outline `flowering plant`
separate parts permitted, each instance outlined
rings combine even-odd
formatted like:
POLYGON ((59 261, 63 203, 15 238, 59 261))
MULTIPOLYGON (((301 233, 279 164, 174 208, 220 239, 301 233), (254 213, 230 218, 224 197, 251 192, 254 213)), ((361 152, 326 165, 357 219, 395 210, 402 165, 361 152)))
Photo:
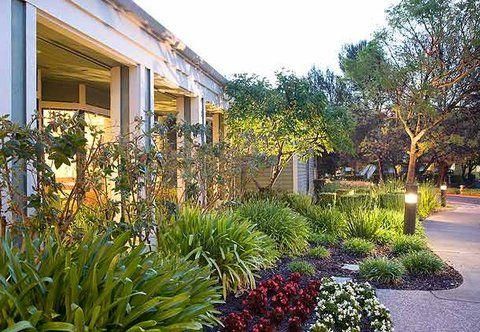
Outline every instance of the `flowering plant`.
POLYGON ((310 326, 310 331, 315 332, 345 331, 352 332, 360 332, 362 323, 367 324, 373 331, 384 332, 388 332, 393 331, 393 327, 390 313, 384 305, 380 303, 373 288, 367 283, 358 283, 348 282, 344 284, 340 284, 334 281, 330 278, 324 278, 320 287, 318 301, 316 311, 317 320, 314 324, 310 326))
POLYGON ((303 323, 309 318, 315 307, 320 282, 317 280, 310 280, 304 287, 301 283, 301 275, 293 272, 287 280, 278 274, 269 279, 259 284, 257 288, 250 291, 242 301, 242 310, 238 312, 233 312, 226 316, 223 321, 225 327, 224 331, 238 332, 250 330, 254 332, 267 332, 276 331, 278 327, 284 323, 288 325, 289 331, 300 331, 303 323))

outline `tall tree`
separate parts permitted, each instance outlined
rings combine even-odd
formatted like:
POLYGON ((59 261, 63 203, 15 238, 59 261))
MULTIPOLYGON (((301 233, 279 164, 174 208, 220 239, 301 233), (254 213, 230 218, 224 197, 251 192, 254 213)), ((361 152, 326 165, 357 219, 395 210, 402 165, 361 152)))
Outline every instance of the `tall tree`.
POLYGON ((385 82, 387 90, 391 92, 395 114, 409 138, 409 160, 407 178, 407 183, 415 183, 416 163, 420 150, 420 146, 430 134, 455 113, 464 111, 471 100, 471 94, 478 92, 478 83, 471 79, 478 74, 480 63, 480 22, 479 17, 480 5, 477 1, 423 0, 402 0, 399 4, 388 11, 389 26, 376 38, 388 56, 389 65, 385 82))

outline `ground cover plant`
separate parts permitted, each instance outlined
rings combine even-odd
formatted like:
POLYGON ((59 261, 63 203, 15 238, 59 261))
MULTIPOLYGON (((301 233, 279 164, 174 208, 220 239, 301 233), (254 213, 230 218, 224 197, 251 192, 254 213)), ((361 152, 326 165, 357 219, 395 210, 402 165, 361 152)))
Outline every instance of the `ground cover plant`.
POLYGON ((308 247, 308 237, 310 233, 310 229, 305 218, 290 209, 281 202, 271 199, 267 200, 250 200, 238 207, 235 212, 236 216, 249 222, 255 225, 257 229, 263 232, 272 238, 275 242, 279 251, 283 254, 292 255, 297 255, 305 251, 308 247))
POLYGON ((331 246, 334 245, 338 244, 339 240, 339 238, 335 235, 323 233, 311 233, 309 237, 309 242, 315 245, 331 246))
POLYGON ((425 218, 440 207, 440 199, 438 189, 432 185, 425 183, 420 185, 418 189, 419 193, 418 214, 421 219, 425 218))
POLYGON ((419 251, 427 249, 427 245, 425 239, 417 235, 398 235, 395 239, 392 246, 392 251, 395 255, 399 255, 406 254, 410 252, 419 251))
POLYGON ((419 251, 417 252, 412 252, 405 255, 401 260, 408 273, 415 275, 428 275, 438 273, 444 266, 443 261, 430 251, 419 251))
POLYGON ((286 327, 290 331, 300 331, 303 323, 309 318, 315 306, 320 284, 319 280, 311 280, 302 285, 301 281, 300 274, 294 273, 287 278, 276 275, 259 284, 257 288, 251 291, 243 298, 240 310, 231 313, 223 318, 224 331, 233 332, 253 331, 257 332, 266 331, 274 331, 282 326, 286 327))
POLYGON ((376 234, 381 227, 383 215, 380 209, 376 209, 354 208, 345 213, 346 217, 346 224, 344 232, 347 238, 361 238, 369 240, 375 238, 376 234))
POLYGON ((299 273, 303 275, 313 276, 315 273, 315 267, 310 263, 306 261, 293 261, 288 264, 288 266, 289 270, 293 273, 299 273))
POLYGON ((358 283, 348 282, 344 284, 340 284, 329 278, 324 278, 321 283, 316 311, 316 321, 309 327, 309 331, 315 332, 336 331, 360 331, 362 327, 367 327, 374 331, 393 331, 393 324, 389 310, 379 302, 374 290, 368 283, 358 283))
POLYGON ((159 243, 160 251, 177 253, 190 259, 198 261, 200 265, 209 266, 215 273, 222 285, 224 296, 230 291, 237 291, 244 288, 255 287, 254 272, 272 265, 276 260, 278 256, 273 240, 257 229, 252 223, 238 218, 230 214, 214 213, 202 213, 199 209, 185 208, 177 216, 171 227, 167 228, 159 243))
POLYGON ((343 246, 344 250, 352 254, 359 256, 363 256, 367 255, 372 252, 375 248, 375 244, 367 240, 360 238, 351 238, 349 239, 348 239, 343 242, 343 246))
POLYGON ((316 246, 318 247, 311 248, 308 254, 310 256, 321 259, 328 258, 330 257, 330 252, 327 248, 320 246, 316 246))
POLYGON ((381 257, 383 258, 369 258, 360 263, 359 267, 360 269, 360 276, 366 280, 370 281, 374 281, 384 283, 395 283, 400 281, 402 277, 405 273, 405 269, 401 262, 381 257))
POLYGON ((193 330, 201 329, 203 325, 216 324, 214 305, 222 300, 219 289, 208 267, 199 267, 196 263, 146 250, 143 244, 131 249, 127 243, 132 234, 127 232, 119 234, 112 239, 110 233, 102 234, 91 231, 74 244, 61 240, 51 233, 42 238, 32 240, 25 238, 25 250, 21 251, 11 240, 5 238, 0 248, 0 329, 21 330, 58 330, 67 331, 100 330, 118 331, 150 329, 193 330))

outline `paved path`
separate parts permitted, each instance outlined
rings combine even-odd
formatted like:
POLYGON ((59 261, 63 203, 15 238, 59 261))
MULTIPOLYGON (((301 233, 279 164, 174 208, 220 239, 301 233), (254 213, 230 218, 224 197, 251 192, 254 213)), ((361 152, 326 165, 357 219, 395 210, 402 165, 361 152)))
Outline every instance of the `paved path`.
POLYGON ((480 332, 480 198, 461 197, 455 196, 448 199, 449 204, 453 205, 454 209, 449 209, 431 216, 425 224, 430 246, 436 253, 455 267, 462 275, 464 280, 461 286, 455 289, 440 291, 419 291, 379 290, 378 294, 383 303, 392 311, 396 331, 403 332, 480 332))

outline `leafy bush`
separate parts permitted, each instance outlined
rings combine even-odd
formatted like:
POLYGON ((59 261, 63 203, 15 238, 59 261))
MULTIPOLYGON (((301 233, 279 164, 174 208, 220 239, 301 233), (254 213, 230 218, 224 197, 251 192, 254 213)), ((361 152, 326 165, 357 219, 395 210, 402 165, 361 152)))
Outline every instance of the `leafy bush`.
POLYGON ((310 276, 314 276, 316 271, 314 266, 310 263, 306 261, 293 261, 288 264, 288 269, 293 273, 298 273, 310 276))
POLYGON ((293 255, 299 254, 303 252, 308 248, 308 244, 307 240, 310 232, 306 219, 290 209, 280 202, 271 200, 251 200, 239 207, 236 211, 236 215, 256 225, 259 230, 267 234, 276 242, 278 250, 282 253, 293 255))
POLYGON ((217 274, 222 283, 224 295, 231 290, 236 291, 240 288, 255 287, 254 271, 270 266, 277 259, 277 253, 274 242, 265 234, 255 229, 254 225, 247 221, 235 219, 233 216, 215 213, 203 213, 197 209, 184 208, 178 215, 176 221, 163 237, 159 244, 164 251, 172 251, 199 261, 200 265, 206 265, 212 268, 217 274))
POLYGON ((375 245, 371 242, 367 240, 360 238, 352 238, 344 241, 343 246, 344 249, 348 252, 352 254, 361 256, 369 254, 375 247, 375 245))
POLYGON ((378 195, 378 203, 380 208, 388 209, 398 211, 403 211, 404 209, 405 195, 404 193, 383 193, 378 195))
POLYGON ((412 252, 407 254, 402 258, 402 262, 407 271, 411 274, 418 275, 425 275, 434 274, 438 272, 442 269, 444 265, 443 261, 434 254, 428 251, 421 251, 417 252, 412 252))
POLYGON ((346 213, 346 225, 344 233, 348 237, 355 237, 367 239, 367 240, 374 239, 378 230, 379 230, 381 225, 383 216, 379 209, 363 209, 358 208, 351 210, 346 213))
POLYGON ((320 246, 310 249, 309 254, 309 256, 311 256, 317 258, 326 258, 330 257, 330 252, 327 248, 320 246))
POLYGON ((309 331, 314 332, 337 331, 361 331, 362 324, 366 326, 368 330, 389 332, 393 331, 393 325, 390 312, 381 304, 376 296, 375 291, 368 283, 358 283, 348 282, 344 284, 337 283, 330 278, 323 278, 321 283, 316 311, 316 322, 310 326, 309 331))
POLYGON ((392 230, 380 229, 377 233, 374 240, 376 244, 383 245, 392 245, 397 237, 397 233, 396 232, 392 230))
POLYGON ((392 248, 392 252, 397 255, 407 254, 411 252, 420 251, 427 249, 426 241, 422 238, 418 236, 414 235, 398 235, 395 239, 392 248))
POLYGON ((404 211, 391 210, 387 209, 378 209, 378 217, 380 221, 382 228, 386 230, 390 230, 398 234, 402 234, 404 225, 404 211))
POLYGON ((334 207, 336 204, 336 193, 321 192, 316 194, 316 204, 323 207, 334 207))
POLYGON ((374 281, 384 283, 391 283, 398 282, 402 277, 405 273, 405 269, 403 265, 399 262, 395 260, 390 260, 386 258, 370 258, 360 263, 359 270, 361 277, 365 279, 370 281, 374 281))
POLYGON ((371 209, 375 207, 375 201, 372 195, 368 194, 356 194, 352 195, 348 195, 338 196, 336 206, 342 211, 347 211, 363 209, 371 209))
POLYGON ((7 238, 0 248, 0 330, 9 327, 15 331, 22 329, 76 331, 92 330, 97 331, 104 330, 117 331, 150 329, 195 330, 201 329, 203 325, 216 323, 214 305, 220 301, 221 297, 215 280, 210 278, 211 271, 206 267, 202 268, 193 262, 173 257, 163 257, 147 250, 143 244, 132 249, 128 244, 131 234, 123 233, 112 241, 109 234, 103 235, 90 231, 78 243, 67 244, 50 235, 34 240, 25 237, 25 250, 21 251, 7 238))
POLYGON ((421 184, 419 187, 419 196, 418 213, 419 217, 423 219, 427 217, 433 212, 440 207, 440 200, 439 193, 433 185, 429 184, 421 184))
POLYGON ((287 204, 290 208, 304 217, 305 217, 312 231, 317 233, 322 232, 337 234, 343 226, 343 215, 337 210, 333 208, 323 208, 312 203, 311 197, 306 195, 291 194, 286 197, 287 204))
POLYGON ((324 233, 311 233, 309 237, 309 242, 315 245, 330 246, 338 244, 339 240, 339 239, 336 235, 324 233))

